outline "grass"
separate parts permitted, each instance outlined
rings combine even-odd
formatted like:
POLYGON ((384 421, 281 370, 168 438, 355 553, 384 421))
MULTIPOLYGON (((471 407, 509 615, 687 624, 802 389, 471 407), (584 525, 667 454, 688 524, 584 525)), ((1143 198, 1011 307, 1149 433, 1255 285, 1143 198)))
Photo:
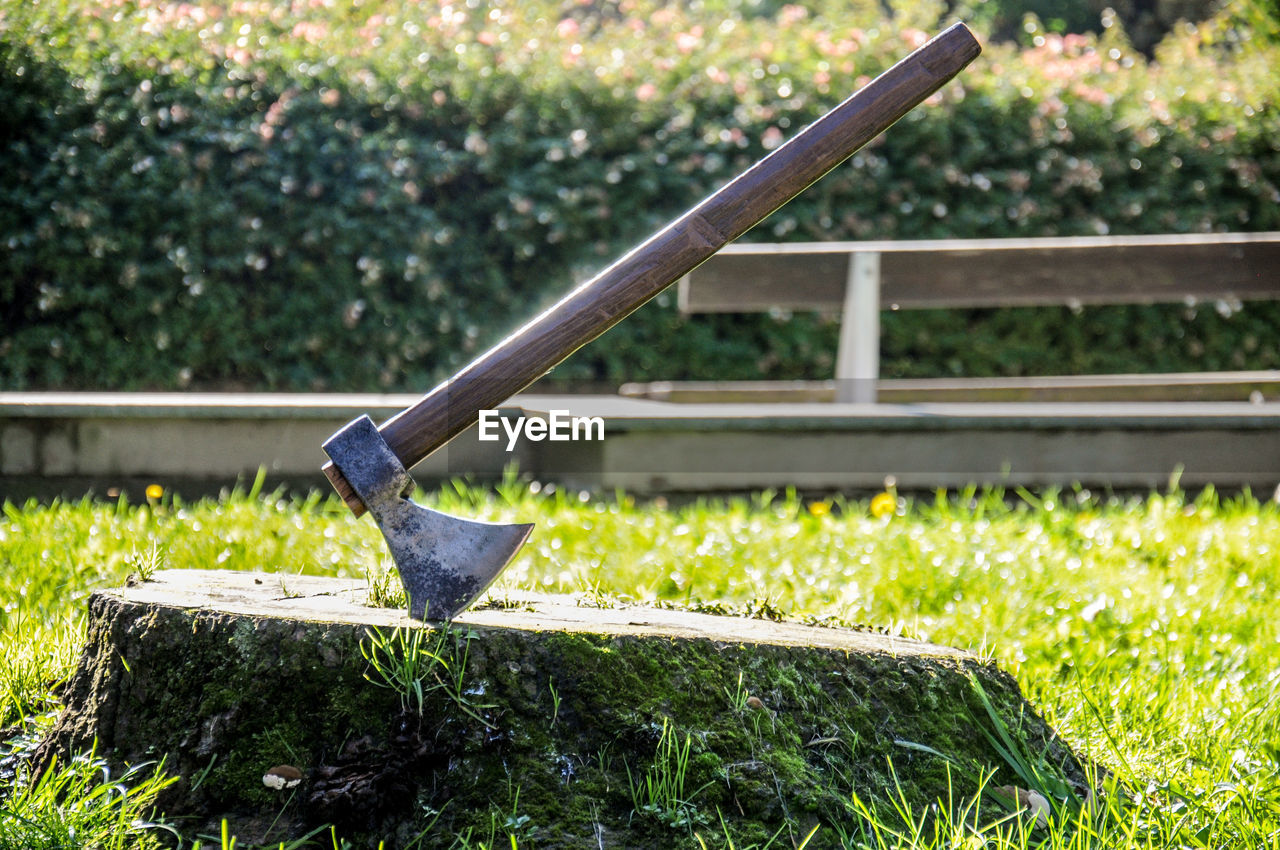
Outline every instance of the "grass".
POLYGON ((470 640, 475 638, 471 631, 447 627, 436 630, 394 628, 388 635, 375 626, 361 645, 361 653, 370 667, 365 678, 376 686, 389 688, 399 694, 402 712, 421 716, 427 695, 439 690, 461 710, 486 728, 492 728, 492 723, 481 714, 488 706, 475 704, 464 688, 470 640), (423 644, 428 640, 432 641, 429 647, 423 644))
POLYGON ((661 732, 652 763, 648 768, 633 775, 629 765, 627 771, 633 805, 633 815, 640 814, 651 816, 673 828, 690 827, 705 820, 692 804, 700 789, 687 793, 685 782, 690 754, 691 738, 687 733, 682 741, 679 734, 664 716, 661 732))
MULTIPOLYGON (((861 812, 853 799, 841 839, 847 847, 1099 847, 1280 848, 1280 642, 1275 611, 1280 592, 1280 507, 1245 495, 1225 500, 1210 490, 1193 497, 1176 491, 1139 498, 1104 498, 1073 491, 1042 493, 964 492, 890 502, 803 501, 784 493, 676 506, 555 491, 511 479, 492 493, 458 484, 423 500, 442 510, 490 520, 537 519, 533 539, 491 592, 498 598, 521 589, 580 593, 596 601, 615 598, 867 624, 983 652, 1014 673, 1028 697, 1075 748, 1113 771, 1112 792, 1104 802, 1082 803, 1044 829, 1028 828, 1026 818, 978 824, 972 801, 944 801, 932 819, 919 812, 861 812)), ((46 714, 57 705, 53 686, 70 673, 82 638, 84 599, 93 588, 121 583, 129 573, 164 567, 216 567, 363 577, 385 571, 385 549, 373 523, 355 520, 334 498, 296 500, 255 490, 190 504, 166 495, 142 505, 88 500, 73 503, 5 505, 0 520, 0 729, 46 714)), ((0 777, 0 837, 19 828, 22 777, 0 777)))
POLYGON ((162 847, 157 834, 169 831, 164 825, 146 820, 157 794, 173 781, 154 765, 146 764, 133 767, 117 779, 112 777, 108 768, 91 753, 77 758, 65 765, 54 765, 34 779, 21 770, 8 784, 0 810, 0 848, 20 850, 59 850, 63 848, 91 846, 103 850, 122 850, 135 847, 162 847))

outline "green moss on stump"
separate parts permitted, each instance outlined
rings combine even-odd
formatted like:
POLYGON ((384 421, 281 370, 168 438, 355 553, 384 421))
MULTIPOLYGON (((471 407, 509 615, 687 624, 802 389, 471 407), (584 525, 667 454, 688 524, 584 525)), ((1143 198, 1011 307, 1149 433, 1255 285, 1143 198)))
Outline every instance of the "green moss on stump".
POLYGON ((975 675, 1007 723, 1038 751, 1079 777, 1077 761, 1027 705, 1011 676, 967 653, 881 635, 641 608, 600 610, 578 608, 570 600, 536 599, 523 606, 472 611, 456 621, 443 645, 446 662, 466 665, 460 700, 432 690, 421 714, 403 712, 399 694, 373 684, 360 646, 372 627, 414 626, 398 612, 361 607, 362 586, 336 580, 291 578, 287 596, 274 576, 170 570, 145 585, 97 593, 90 600, 89 639, 59 724, 45 745, 45 755, 87 749, 96 737, 100 752, 122 764, 164 759, 165 769, 182 777, 163 800, 165 811, 191 834, 215 834, 222 817, 244 841, 279 841, 330 822, 358 846, 404 846, 431 827, 420 847, 446 847, 469 830, 476 841, 514 834, 522 847, 696 847, 695 832, 713 847, 723 839, 721 817, 739 847, 765 841, 781 829, 799 838, 819 824, 812 847, 832 846, 851 822, 850 796, 887 803, 898 782, 909 804, 926 805, 960 782, 939 758, 895 742, 922 743, 976 769, 1000 764, 972 720, 986 717, 967 677, 975 675), (676 766, 658 757, 687 745, 681 800, 638 806, 632 790, 648 776, 670 778, 676 766), (297 789, 273 791, 261 779, 269 767, 291 763, 305 773, 297 789))

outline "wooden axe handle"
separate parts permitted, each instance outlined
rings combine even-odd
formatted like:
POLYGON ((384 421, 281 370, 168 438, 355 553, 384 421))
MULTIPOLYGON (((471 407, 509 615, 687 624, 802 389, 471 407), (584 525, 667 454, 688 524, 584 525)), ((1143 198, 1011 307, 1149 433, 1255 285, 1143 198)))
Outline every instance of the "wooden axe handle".
MULTIPOLYGON (((759 162, 477 358, 456 375, 378 428, 390 447, 408 469, 477 421, 480 410, 494 408, 539 379, 580 347, 593 340, 844 161, 948 81, 980 53, 980 45, 965 25, 958 22, 899 62, 759 162)), ((359 515, 365 506, 331 462, 323 469, 346 503, 359 515)))

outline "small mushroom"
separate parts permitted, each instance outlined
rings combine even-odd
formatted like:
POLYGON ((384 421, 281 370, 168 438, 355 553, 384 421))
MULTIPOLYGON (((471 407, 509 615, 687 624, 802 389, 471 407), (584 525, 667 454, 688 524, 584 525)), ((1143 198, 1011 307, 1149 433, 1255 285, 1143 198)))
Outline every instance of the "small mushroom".
POLYGON ((1026 797, 1026 803, 1030 811, 1034 813, 1035 825, 1045 828, 1049 826, 1049 819, 1051 811, 1047 799, 1040 794, 1034 791, 1028 791, 1026 797))
POLYGON ((278 765, 269 769, 264 775, 262 781, 265 786, 274 790, 282 790, 294 788, 301 782, 303 775, 299 769, 290 765, 278 765))
POLYGON ((746 698, 745 705, 749 708, 756 710, 765 710, 765 705, 761 699, 753 695, 746 698))
POLYGON ((1047 800, 1044 796, 1035 791, 1007 785, 997 787, 996 790, 1008 795, 1017 805, 1030 813, 1033 817, 1035 826, 1048 828, 1051 810, 1047 800))

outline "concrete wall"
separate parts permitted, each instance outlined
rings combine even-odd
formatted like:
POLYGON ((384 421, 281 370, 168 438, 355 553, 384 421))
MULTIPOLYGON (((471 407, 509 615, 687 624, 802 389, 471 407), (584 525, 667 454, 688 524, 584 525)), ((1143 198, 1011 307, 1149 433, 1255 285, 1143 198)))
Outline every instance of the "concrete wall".
MULTIPOLYGON (((1184 487, 1250 488, 1268 496, 1280 482, 1280 403, 1001 403, 885 405, 797 404, 680 404, 605 396, 529 396, 516 397, 502 412, 507 417, 557 410, 604 420, 605 440, 586 442, 521 442, 508 454, 503 440, 482 443, 473 427, 414 469, 414 477, 423 486, 458 476, 495 481, 509 463, 537 479, 577 488, 623 488, 632 492, 684 492, 794 487, 808 491, 864 491, 880 488, 889 475, 904 489, 956 488, 971 484, 1139 489, 1164 488, 1177 473, 1184 487)), ((0 498, 107 492, 152 482, 190 492, 215 492, 266 472, 269 480, 327 488, 319 469, 326 459, 320 447, 328 436, 362 412, 382 422, 416 400, 415 396, 0 393, 0 498)))

